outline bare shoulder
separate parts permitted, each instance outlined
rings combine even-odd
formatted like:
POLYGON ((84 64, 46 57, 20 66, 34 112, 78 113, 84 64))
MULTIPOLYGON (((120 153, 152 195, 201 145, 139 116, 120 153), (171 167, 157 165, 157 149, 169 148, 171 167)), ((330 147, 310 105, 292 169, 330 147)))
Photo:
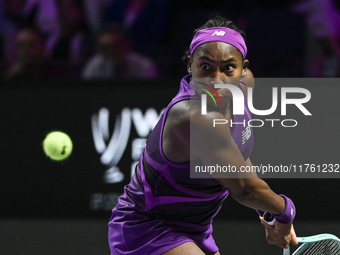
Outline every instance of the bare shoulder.
POLYGON ((176 104, 171 108, 169 112, 166 120, 171 128, 177 132, 181 131, 187 134, 191 131, 195 131, 192 129, 194 128, 203 132, 205 131, 210 132, 214 131, 214 120, 221 119, 226 119, 221 112, 215 111, 208 111, 207 114, 202 115, 201 110, 201 104, 199 100, 186 100, 180 102, 176 104))
POLYGON ((189 100, 185 100, 177 103, 171 107, 166 117, 163 133, 162 140, 162 147, 164 155, 170 160, 174 162, 182 162, 190 160, 190 104, 189 100))
POLYGON ((202 115, 199 109, 191 112, 190 117, 190 131, 191 139, 190 141, 194 152, 199 155, 228 145, 232 140, 228 122, 222 113, 215 111, 208 111, 206 115, 202 115))
POLYGON ((196 100, 185 100, 179 102, 172 106, 168 113, 166 120, 165 128, 167 133, 171 135, 171 138, 180 137, 181 141, 189 141, 190 131, 198 130, 201 132, 211 132, 213 129, 213 121, 216 119, 223 119, 224 117, 222 114, 216 111, 210 111, 205 115, 201 115, 201 105, 199 100, 195 101, 196 100))
POLYGON ((228 125, 219 125, 214 128, 214 120, 219 119, 225 119, 223 115, 216 111, 209 111, 206 115, 202 115, 200 101, 195 102, 193 99, 179 102, 173 106, 171 108, 168 113, 164 127, 162 144, 163 152, 167 158, 175 162, 181 162, 191 160, 198 157, 200 153, 194 149, 197 148, 207 148, 222 142, 225 143, 227 138, 230 133, 228 125))
POLYGON ((190 101, 188 100, 183 100, 173 105, 170 109, 167 116, 166 121, 167 125, 168 125, 172 128, 173 128, 184 131, 190 124, 190 101))

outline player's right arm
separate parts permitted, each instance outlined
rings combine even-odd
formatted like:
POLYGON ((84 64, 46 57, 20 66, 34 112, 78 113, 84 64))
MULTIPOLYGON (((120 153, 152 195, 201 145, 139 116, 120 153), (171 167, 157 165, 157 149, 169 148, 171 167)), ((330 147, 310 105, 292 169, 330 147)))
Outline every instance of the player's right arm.
MULTIPOLYGON (((196 106, 194 100, 191 102, 183 101, 173 106, 170 110, 164 128, 162 147, 166 157, 175 162, 181 162, 200 158, 202 162, 205 166, 216 166, 216 164, 221 166, 232 165, 240 169, 241 166, 251 165, 250 160, 245 161, 241 153, 232 138, 230 132, 228 125, 217 125, 213 128, 213 119, 224 119, 224 116, 218 112, 211 111, 206 114, 201 116, 199 100, 196 106)), ((234 174, 223 178, 215 178, 219 183, 228 189, 231 196, 237 201, 245 206, 279 215, 285 209, 285 202, 283 198, 272 191, 267 184, 263 180, 259 179, 255 173, 239 173, 236 179, 234 174)), ((288 246, 291 236, 290 234, 291 224, 284 224, 283 228, 275 229, 277 225, 269 231, 270 237, 267 242, 278 245, 282 247, 288 246)))
MULTIPOLYGON (((244 160, 242 155, 232 137, 228 125, 219 125, 213 126, 213 119, 223 119, 223 115, 217 112, 210 112, 203 116, 198 110, 196 114, 193 110, 190 119, 190 153, 193 154, 192 157, 199 157, 205 166, 216 166, 216 164, 223 166, 233 165, 239 170, 243 166, 251 165, 250 159, 244 160)), ((256 173, 251 173, 239 172, 236 177, 233 172, 230 179, 226 173, 225 178, 215 178, 219 183, 228 189, 231 196, 239 203, 251 208, 272 213, 279 216, 285 209, 285 199, 278 195, 270 189, 266 182, 258 178, 256 173)), ((266 230, 268 242, 284 248, 288 247, 292 237, 295 245, 296 244, 295 233, 291 223, 287 224, 278 224, 274 226, 267 226, 266 230)))
MULTIPOLYGON (((202 163, 206 166, 213 166, 217 165, 224 166, 232 165, 239 169, 247 164, 231 136, 228 124, 213 126, 213 119, 224 119, 223 115, 215 111, 209 112, 205 115, 201 115, 199 111, 196 112, 192 111, 190 118, 190 152, 193 156, 201 159, 202 163)), ((275 214, 279 214, 283 211, 285 206, 284 199, 273 192, 265 182, 257 177, 256 173, 245 173, 239 172, 236 176, 233 174, 224 178, 216 178, 218 182, 229 190, 230 195, 237 201, 245 206, 263 211, 267 211, 275 214)))

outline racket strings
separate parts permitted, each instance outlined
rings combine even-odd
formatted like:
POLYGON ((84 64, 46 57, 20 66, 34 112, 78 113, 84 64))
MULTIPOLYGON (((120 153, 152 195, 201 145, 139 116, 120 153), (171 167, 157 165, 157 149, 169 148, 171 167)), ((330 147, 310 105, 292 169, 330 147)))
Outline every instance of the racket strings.
POLYGON ((300 254, 303 255, 340 255, 340 248, 339 244, 335 241, 330 239, 326 240, 319 241, 313 244, 300 254))

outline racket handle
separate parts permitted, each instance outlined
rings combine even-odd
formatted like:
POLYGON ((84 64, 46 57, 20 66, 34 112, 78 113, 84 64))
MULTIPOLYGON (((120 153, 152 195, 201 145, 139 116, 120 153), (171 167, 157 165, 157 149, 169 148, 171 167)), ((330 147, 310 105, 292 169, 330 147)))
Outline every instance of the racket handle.
MULTIPOLYGON (((263 215, 263 218, 265 222, 269 225, 274 226, 275 224, 275 219, 272 214, 271 214, 267 212, 266 211, 263 215)), ((283 255, 290 255, 290 247, 283 249, 283 255)))
POLYGON ((290 255, 290 247, 283 249, 283 255, 290 255))
POLYGON ((268 213, 270 212, 265 212, 263 215, 263 220, 269 225, 274 226, 275 224, 275 219, 272 214, 268 213))

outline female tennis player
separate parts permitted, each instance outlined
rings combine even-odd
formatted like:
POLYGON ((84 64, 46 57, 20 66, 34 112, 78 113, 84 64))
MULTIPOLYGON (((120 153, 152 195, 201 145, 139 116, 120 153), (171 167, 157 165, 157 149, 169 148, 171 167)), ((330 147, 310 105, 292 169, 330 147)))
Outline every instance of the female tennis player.
MULTIPOLYGON (((247 127, 247 137, 241 135, 245 128, 242 124, 231 127, 227 125, 212 126, 213 119, 222 119, 236 122, 246 122, 250 119, 249 110, 245 100, 245 115, 232 115, 232 96, 229 89, 222 88, 216 90, 221 101, 216 107, 212 100, 208 100, 207 113, 202 116, 200 97, 203 91, 196 86, 193 80, 197 78, 206 80, 208 87, 210 80, 214 83, 225 83, 231 79, 252 78, 252 72, 247 68, 248 62, 246 58, 247 48, 242 33, 232 22, 217 16, 195 31, 187 58, 188 75, 181 80, 179 92, 169 104, 147 140, 146 147, 136 168, 135 173, 113 211, 109 224, 109 242, 112 255, 121 254, 139 255, 144 254, 152 255, 201 254, 220 254, 212 235, 212 222, 228 195, 245 206, 256 209, 261 216, 265 211, 271 213, 276 220, 275 226, 269 226, 261 220, 266 229, 268 242, 286 248, 290 242, 297 244, 296 237, 292 224, 295 214, 294 204, 288 197, 274 193, 264 181, 258 178, 255 173, 240 173, 238 178, 200 178, 190 178, 190 165, 215 165, 226 166, 231 165, 239 169, 243 166, 251 166, 250 155, 253 144, 253 136, 251 127, 247 127)), ((247 97, 246 86, 242 81, 237 86, 244 91, 244 97, 247 97)))

